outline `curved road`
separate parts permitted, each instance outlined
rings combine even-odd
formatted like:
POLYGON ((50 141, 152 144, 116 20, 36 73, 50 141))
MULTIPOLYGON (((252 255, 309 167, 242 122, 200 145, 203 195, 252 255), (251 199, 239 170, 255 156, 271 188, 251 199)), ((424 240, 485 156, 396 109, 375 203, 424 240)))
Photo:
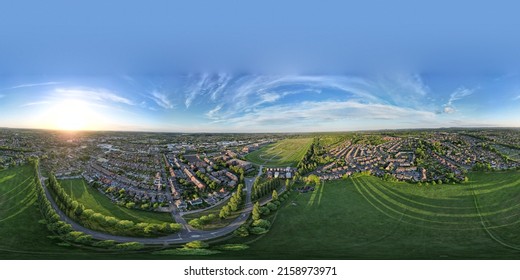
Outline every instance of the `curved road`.
POLYGON ((145 238, 118 236, 92 230, 82 226, 73 220, 60 210, 45 184, 44 178, 41 175, 39 165, 38 167, 38 175, 46 196, 50 203, 62 220, 70 224, 74 230, 83 232, 90 235, 95 239, 102 240, 113 240, 117 242, 139 242, 145 244, 181 244, 197 240, 208 240, 224 236, 231 233, 246 221, 251 213, 253 206, 251 202, 251 192, 253 184, 256 178, 261 175, 263 166, 260 166, 259 172, 255 178, 245 178, 246 192, 246 200, 245 207, 239 217, 236 218, 232 223, 225 227, 220 229, 210 231, 196 230, 191 228, 181 216, 179 212, 172 212, 173 217, 177 223, 181 224, 184 227, 177 233, 166 236, 151 238, 145 238))

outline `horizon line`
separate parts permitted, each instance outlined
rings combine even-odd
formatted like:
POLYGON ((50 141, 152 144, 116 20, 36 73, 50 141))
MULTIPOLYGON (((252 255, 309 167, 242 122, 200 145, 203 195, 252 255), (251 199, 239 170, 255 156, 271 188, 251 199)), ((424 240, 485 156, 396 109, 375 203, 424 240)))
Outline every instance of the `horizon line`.
POLYGON ((0 129, 25 130, 34 130, 56 132, 72 133, 93 132, 110 132, 133 133, 160 133, 183 134, 305 134, 328 133, 341 133, 364 132, 394 131, 426 130, 458 129, 520 129, 520 126, 472 126, 462 127, 454 126, 452 127, 408 128, 388 128, 376 129, 354 130, 317 131, 308 131, 268 132, 235 132, 227 131, 229 132, 222 131, 218 132, 204 131, 187 132, 177 131, 163 131, 125 130, 91 130, 87 129, 81 130, 64 130, 45 128, 34 128, 12 127, 0 127, 0 129))

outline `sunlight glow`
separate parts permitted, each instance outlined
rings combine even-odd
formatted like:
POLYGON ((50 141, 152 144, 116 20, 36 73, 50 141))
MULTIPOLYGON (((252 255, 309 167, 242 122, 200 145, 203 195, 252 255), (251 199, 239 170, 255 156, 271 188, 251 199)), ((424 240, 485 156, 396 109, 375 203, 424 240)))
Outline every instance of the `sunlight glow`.
POLYGON ((45 120, 49 128, 54 129, 72 131, 92 129, 94 124, 92 123, 94 114, 87 102, 81 100, 69 99, 60 102, 54 106, 47 112, 45 120))

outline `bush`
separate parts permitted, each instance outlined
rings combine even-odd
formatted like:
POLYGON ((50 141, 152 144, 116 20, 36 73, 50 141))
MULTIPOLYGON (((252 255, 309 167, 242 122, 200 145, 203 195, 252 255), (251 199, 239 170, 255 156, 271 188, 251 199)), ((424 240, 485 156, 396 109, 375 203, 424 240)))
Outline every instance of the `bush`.
POLYGON ((93 243, 93 246, 98 247, 106 248, 110 248, 114 246, 117 243, 113 240, 103 240, 105 241, 100 241, 93 243))
POLYGON ((249 234, 248 227, 244 225, 243 225, 238 228, 238 229, 234 231, 234 234, 241 237, 245 237, 249 236, 249 234))
POLYGON ((268 203, 266 204, 268 205, 266 205, 269 210, 272 211, 276 211, 278 207, 276 207, 278 206, 270 202, 268 203))
POLYGON ((208 248, 209 246, 208 244, 202 241, 196 240, 198 241, 195 241, 189 242, 184 245, 184 248, 193 249, 201 249, 208 248))
POLYGON ((260 219, 255 221, 251 224, 255 227, 260 227, 265 229, 269 229, 270 225, 270 222, 266 220, 262 219, 260 219))
POLYGON ((85 235, 87 234, 80 236, 74 240, 76 241, 74 242, 78 243, 88 245, 92 244, 93 240, 93 239, 91 235, 85 235))
POLYGON ((72 231, 70 232, 64 236, 66 240, 73 241, 75 240, 83 235, 83 232, 76 231, 72 231))
POLYGON ((249 231, 250 233, 258 235, 264 234, 268 232, 268 230, 261 227, 252 227, 249 231))
POLYGON ((133 250, 138 250, 144 248, 144 244, 137 242, 129 242, 125 243, 117 244, 115 247, 116 249, 124 251, 133 250))
POLYGON ((202 228, 202 224, 200 220, 198 219, 193 219, 189 221, 188 224, 193 227, 196 228, 202 228))
POLYGON ((135 224, 131 221, 127 220, 120 220, 116 225, 117 228, 123 230, 127 230, 131 229, 134 225, 135 224))
POLYGON ((108 226, 115 227, 115 226, 118 222, 118 219, 114 217, 108 216, 106 216, 105 219, 105 221, 108 226))

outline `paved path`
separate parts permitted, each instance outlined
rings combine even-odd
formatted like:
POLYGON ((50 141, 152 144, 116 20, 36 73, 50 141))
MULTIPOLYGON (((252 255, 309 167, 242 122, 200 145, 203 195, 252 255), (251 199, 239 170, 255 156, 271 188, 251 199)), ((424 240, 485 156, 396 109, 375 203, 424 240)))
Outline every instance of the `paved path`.
MULTIPOLYGON (((46 196, 50 203, 62 220, 70 224, 74 230, 83 232, 90 235, 95 239, 102 240, 113 240, 119 242, 139 242, 145 244, 181 244, 197 240, 208 240, 224 236, 230 234, 246 221, 251 213, 253 206, 251 202, 251 190, 256 177, 252 178, 245 178, 246 192, 246 200, 245 207, 240 215, 232 222, 227 226, 223 228, 215 230, 207 231, 192 229, 180 215, 179 213, 171 213, 176 222, 180 223, 184 227, 179 232, 171 235, 153 238, 145 238, 118 236, 92 230, 82 226, 70 218, 64 213, 59 208, 54 200, 45 184, 45 181, 41 174, 38 166, 38 175, 46 196)), ((257 177, 261 175, 262 169, 261 165, 257 177)))

